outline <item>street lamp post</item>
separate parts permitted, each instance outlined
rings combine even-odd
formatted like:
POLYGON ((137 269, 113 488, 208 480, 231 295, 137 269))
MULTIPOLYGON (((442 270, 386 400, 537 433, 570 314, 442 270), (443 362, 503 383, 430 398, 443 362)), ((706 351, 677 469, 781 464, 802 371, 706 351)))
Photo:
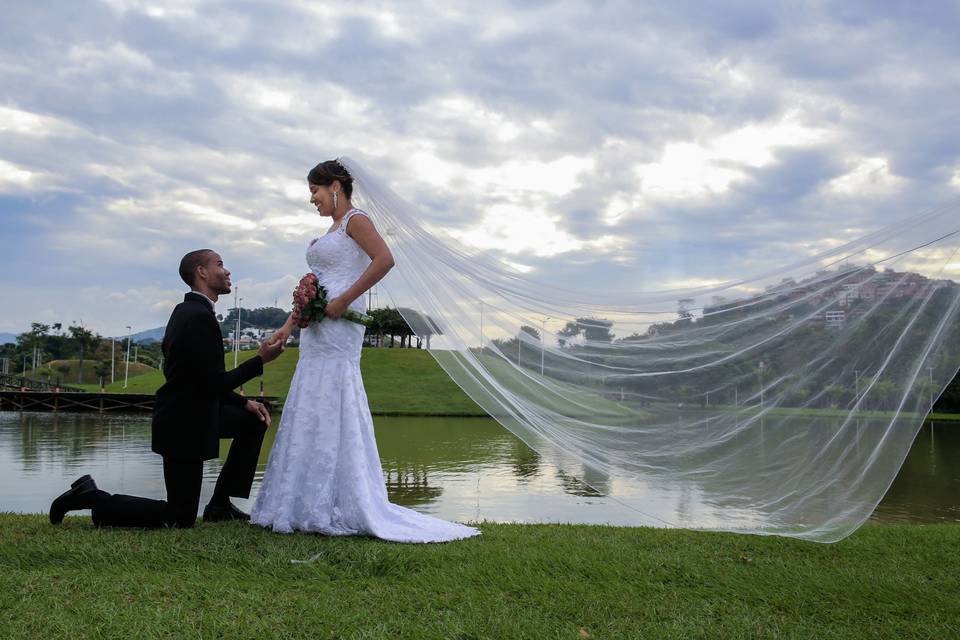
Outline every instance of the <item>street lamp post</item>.
MULTIPOLYGON (((80 384, 82 383, 82 367, 84 356, 84 337, 81 332, 78 339, 80 350, 80 365, 78 368, 78 376, 77 383, 80 384)), ((83 324, 82 319, 80 319, 79 323, 76 321, 72 321, 75 325, 80 327, 82 332, 85 328, 83 324)))
POLYGON ((544 374, 544 365, 545 343, 545 321, 553 318, 548 316, 541 319, 541 355, 540 372, 542 377, 544 374))
POLYGON ((130 358, 130 354, 131 332, 132 331, 131 326, 125 326, 128 330, 127 347, 126 349, 125 376, 123 388, 126 389, 128 384, 129 362, 130 358))
POLYGON ((112 337, 111 340, 111 385, 115 379, 115 337, 112 337))
POLYGON ((761 412, 764 408, 764 388, 763 375, 765 364, 763 361, 759 361, 760 385, 760 404, 761 412))
POLYGON ((235 337, 234 360, 234 368, 236 368, 238 363, 238 356, 240 341, 241 312, 243 299, 239 298, 237 309, 237 317, 235 337))
POLYGON ((237 321, 235 327, 233 345, 233 349, 235 357, 235 361, 234 365, 236 368, 237 358, 238 343, 239 323, 239 307, 238 296, 239 288, 238 286, 234 288, 235 300, 234 307, 237 311, 238 315, 237 321))

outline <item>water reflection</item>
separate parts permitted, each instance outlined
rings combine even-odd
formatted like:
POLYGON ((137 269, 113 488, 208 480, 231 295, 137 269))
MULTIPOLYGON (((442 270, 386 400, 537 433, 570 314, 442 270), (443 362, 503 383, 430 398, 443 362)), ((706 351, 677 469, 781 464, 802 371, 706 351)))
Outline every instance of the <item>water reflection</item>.
MULTIPOLYGON (((390 500, 448 519, 535 522, 578 522, 634 525, 673 522, 687 526, 709 526, 722 514, 727 517, 743 507, 731 501, 717 503, 712 497, 728 487, 662 487, 652 478, 641 480, 613 477, 558 455, 540 455, 490 419, 392 418, 376 418, 377 439, 390 500), (641 506, 635 511, 624 503, 641 506)), ((78 475, 89 472, 108 491, 153 497, 163 497, 161 459, 151 452, 148 416, 0 412, 0 511, 39 512, 78 475)), ((960 425, 940 424, 923 427, 899 475, 873 516, 876 520, 898 522, 960 521, 960 425)), ((204 505, 229 445, 223 442, 220 459, 205 464, 204 505)), ((264 444, 254 489, 256 493, 275 432, 271 429, 264 444)), ((811 424, 805 437, 816 439, 830 436, 829 429, 811 424)), ((765 459, 776 451, 758 451, 758 461, 765 459)), ((248 508, 252 505, 238 500, 238 506, 248 508)), ((745 508, 744 521, 752 516, 745 508)))

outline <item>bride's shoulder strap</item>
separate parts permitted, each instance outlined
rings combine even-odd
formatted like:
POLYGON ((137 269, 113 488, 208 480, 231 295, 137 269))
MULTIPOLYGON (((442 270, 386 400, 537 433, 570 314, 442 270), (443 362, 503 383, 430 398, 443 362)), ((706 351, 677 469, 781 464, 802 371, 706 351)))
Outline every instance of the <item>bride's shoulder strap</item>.
POLYGON ((368 218, 369 220, 369 215, 365 212, 359 209, 352 209, 347 213, 340 226, 341 233, 346 233, 348 229, 347 228, 350 221, 353 216, 359 214, 368 218))

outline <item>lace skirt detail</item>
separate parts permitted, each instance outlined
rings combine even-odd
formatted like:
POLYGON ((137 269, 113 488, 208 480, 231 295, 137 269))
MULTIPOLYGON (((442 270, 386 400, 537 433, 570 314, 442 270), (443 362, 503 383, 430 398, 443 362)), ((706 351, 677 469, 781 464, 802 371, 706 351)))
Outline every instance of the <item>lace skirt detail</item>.
POLYGON ((251 514, 251 522, 280 532, 309 531, 332 535, 364 534, 399 542, 438 542, 470 537, 480 533, 476 529, 429 516, 389 503, 382 473, 371 416, 360 373, 359 359, 364 327, 349 322, 325 320, 301 332, 301 352, 260 490, 251 514), (351 354, 345 347, 349 342, 353 345, 351 354))

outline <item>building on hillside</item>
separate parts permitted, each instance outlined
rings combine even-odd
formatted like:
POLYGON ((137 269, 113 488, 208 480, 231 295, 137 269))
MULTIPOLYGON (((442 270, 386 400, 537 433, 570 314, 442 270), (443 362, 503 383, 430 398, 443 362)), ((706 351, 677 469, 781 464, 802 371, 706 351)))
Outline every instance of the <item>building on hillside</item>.
POLYGON ((824 311, 824 323, 827 328, 834 328, 841 327, 844 323, 846 319, 846 312, 841 309, 837 310, 824 311))

